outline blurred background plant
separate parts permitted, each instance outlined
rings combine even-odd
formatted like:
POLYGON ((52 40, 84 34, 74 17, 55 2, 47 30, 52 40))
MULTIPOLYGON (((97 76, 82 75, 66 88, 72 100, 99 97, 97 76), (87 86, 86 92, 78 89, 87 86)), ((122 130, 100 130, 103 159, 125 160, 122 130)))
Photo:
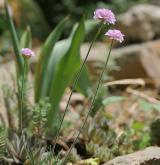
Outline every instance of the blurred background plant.
POLYGON ((72 26, 73 25, 75 21, 77 21, 82 14, 83 14, 88 18, 90 19, 96 7, 97 8, 109 8, 111 9, 117 14, 121 13, 125 11, 131 6, 138 3, 144 3, 148 1, 146 0, 129 0, 131 1, 125 0, 118 0, 120 1, 114 0, 103 0, 97 1, 99 0, 93 0, 92 2, 88 0, 87 1, 85 0, 57 0, 51 1, 53 0, 48 0, 47 3, 43 0, 35 0, 40 7, 45 17, 49 24, 49 25, 53 26, 57 24, 57 22, 58 22, 63 19, 66 14, 69 15, 67 14, 71 15, 71 18, 68 25, 68 28, 72 26))

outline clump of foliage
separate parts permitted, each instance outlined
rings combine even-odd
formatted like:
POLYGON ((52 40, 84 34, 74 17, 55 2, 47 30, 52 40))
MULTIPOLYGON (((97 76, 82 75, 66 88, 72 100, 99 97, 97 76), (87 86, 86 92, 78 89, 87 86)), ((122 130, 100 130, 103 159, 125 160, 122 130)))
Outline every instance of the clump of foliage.
POLYGON ((107 7, 111 9, 118 14, 123 12, 127 10, 128 8, 129 7, 135 4, 141 3, 148 2, 148 0, 129 0, 131 1, 125 0, 99 0, 90 1, 88 0, 67 0, 63 1, 55 0, 56 1, 48 0, 47 2, 42 0, 35 0, 42 10, 45 16, 50 24, 53 25, 57 24, 65 15, 69 13, 72 17, 72 18, 70 21, 70 26, 83 14, 85 13, 85 15, 90 17, 91 13, 93 13, 94 9, 98 7, 100 8, 104 8, 107 7))
POLYGON ((127 138, 128 139, 132 139, 132 145, 133 151, 134 151, 146 148, 146 147, 150 146, 151 143, 150 142, 151 137, 150 136, 149 125, 147 128, 144 124, 144 123, 136 121, 135 120, 132 124, 131 128, 127 128, 126 132, 127 138))
MULTIPOLYGON (((7 162, 19 164, 31 162, 33 164, 49 164, 52 162, 57 162, 58 158, 53 157, 51 150, 54 142, 51 139, 56 132, 56 127, 60 119, 59 110, 59 103, 66 88, 72 81, 81 64, 80 51, 80 47, 85 35, 85 28, 84 19, 81 19, 80 23, 75 25, 69 38, 58 42, 59 39, 63 31, 68 18, 66 18, 60 22, 49 36, 45 42, 40 53, 36 71, 34 91, 35 93, 35 101, 33 106, 28 99, 29 82, 28 80, 29 68, 28 57, 22 56, 21 51, 20 53, 21 48, 31 48, 32 46, 31 32, 29 26, 22 35, 21 38, 18 37, 7 3, 5 3, 6 20, 11 34, 15 54, 16 72, 16 87, 13 89, 7 86, 3 87, 4 101, 7 112, 7 126, 5 122, 3 122, 4 129, 7 133, 5 137, 1 136, 1 138, 0 151, 4 151, 3 149, 5 145, 5 152, 1 152, 4 162, 7 162), (61 76, 63 75, 65 81, 61 81, 61 76), (55 129, 51 129, 53 125, 55 129), (54 116, 54 119, 51 117, 54 116)), ((80 83, 78 90, 84 91, 88 88, 87 84, 80 83), (80 88, 82 84, 84 88, 80 88)), ((86 70, 82 71, 85 75, 84 78, 89 81, 86 70)), ((1 132, 3 132, 2 128, 1 132)))
POLYGON ((126 10, 134 5, 143 3, 147 3, 150 1, 148 0, 129 0, 131 1, 125 0, 117 0, 119 1, 115 0, 113 0, 109 3, 102 2, 98 2, 97 5, 100 7, 108 7, 110 8, 118 14, 125 12, 126 10))
MULTIPOLYGON (((52 125, 56 124, 59 118, 59 103, 62 97, 66 87, 73 81, 75 75, 79 68, 81 64, 80 51, 80 46, 84 38, 86 33, 90 32, 89 24, 82 19, 80 23, 75 25, 70 35, 67 39, 59 41, 61 35, 63 31, 68 20, 68 18, 65 18, 56 26, 46 40, 42 49, 40 53, 36 70, 35 77, 34 93, 35 95, 35 103, 39 103, 40 100, 48 98, 52 108, 52 110, 54 106, 54 111, 50 111, 47 115, 48 129, 52 125), (61 77, 63 77, 65 81, 61 81, 61 77), (54 115, 54 119, 50 118, 54 115)), ((14 26, 13 21, 10 15, 8 6, 6 6, 6 16, 9 26, 13 42, 14 49, 16 61, 17 81, 17 105, 20 106, 20 102, 21 84, 23 77, 23 69, 25 62, 21 54, 20 49, 26 47, 31 48, 32 44, 31 33, 30 28, 27 28, 25 32, 22 35, 20 39, 17 34, 14 26)), ((82 93, 87 94, 88 89, 86 89, 90 87, 90 82, 87 75, 87 71, 84 69, 82 79, 77 83, 79 84, 77 87, 82 93), (85 83, 82 82, 85 78, 85 83)), ((24 105, 23 109, 28 108, 25 105, 27 102, 27 83, 27 79, 29 71, 29 66, 27 66, 27 71, 26 69, 24 77, 26 82, 24 86, 24 99, 23 103, 24 105)), ((26 113, 30 110, 23 110, 22 118, 29 116, 31 115, 26 113)), ((20 109, 20 107, 17 108, 20 109)))
POLYGON ((42 100, 40 100, 39 103, 37 103, 32 107, 30 111, 32 114, 32 121, 31 119, 29 128, 30 132, 34 134, 40 138, 45 137, 45 129, 46 131, 45 125, 47 121, 47 114, 49 111, 51 107, 51 106, 50 102, 46 99, 42 100))
POLYGON ((87 142, 86 145, 87 153, 88 153, 93 156, 91 157, 95 157, 99 158, 100 162, 106 162, 111 159, 119 155, 121 155, 129 153, 133 151, 133 147, 131 142, 127 137, 125 133, 122 133, 118 135, 110 126, 109 123, 111 122, 111 118, 110 117, 105 111, 101 109, 95 116, 88 125, 87 128, 86 132, 83 134, 87 142))

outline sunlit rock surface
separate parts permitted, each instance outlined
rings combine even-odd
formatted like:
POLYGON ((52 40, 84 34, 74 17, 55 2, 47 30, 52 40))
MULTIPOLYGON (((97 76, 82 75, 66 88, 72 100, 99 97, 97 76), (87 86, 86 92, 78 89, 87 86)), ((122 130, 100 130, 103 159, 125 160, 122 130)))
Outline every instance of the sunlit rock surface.
POLYGON ((117 157, 114 159, 104 164, 105 165, 160 165, 160 147, 149 147, 145 149, 141 151, 140 151, 130 154, 122 156, 117 157))
POLYGON ((125 13, 120 15, 117 19, 117 28, 119 28, 126 36, 127 41, 131 41, 129 42, 136 41, 146 41, 151 40, 160 36, 160 6, 153 5, 149 4, 139 4, 141 5, 137 5, 131 8, 125 13))

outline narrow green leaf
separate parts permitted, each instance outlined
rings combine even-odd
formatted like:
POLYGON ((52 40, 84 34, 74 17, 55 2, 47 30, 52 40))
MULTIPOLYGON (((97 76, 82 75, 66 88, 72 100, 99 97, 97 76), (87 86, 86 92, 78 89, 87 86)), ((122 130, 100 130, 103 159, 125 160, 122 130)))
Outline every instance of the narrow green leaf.
POLYGON ((37 66, 35 82, 35 101, 37 101, 41 98, 46 96, 47 94, 47 80, 46 78, 47 74, 47 70, 48 64, 50 60, 50 57, 51 55, 56 42, 57 42, 61 35, 64 29, 66 23, 68 19, 68 17, 67 17, 59 23, 48 37, 46 41, 45 42, 40 54, 37 66))
POLYGON ((24 31, 22 35, 20 40, 20 44, 21 48, 32 48, 32 39, 31 30, 29 26, 28 25, 25 31, 24 31))
POLYGON ((48 115, 48 126, 51 128, 53 121, 56 122, 56 118, 58 113, 59 107, 59 103, 66 87, 72 81, 75 74, 79 69, 81 63, 80 54, 80 46, 84 38, 85 34, 84 20, 82 19, 80 23, 78 25, 73 35, 72 34, 72 38, 69 39, 68 42, 70 45, 68 50, 64 56, 62 58, 58 64, 56 68, 56 72, 55 73, 54 78, 51 85, 52 86, 50 92, 50 98, 52 105, 52 107, 48 115))
POLYGON ((5 9, 7 21, 11 34, 13 43, 14 50, 16 58, 16 61, 18 69, 17 71, 20 72, 21 72, 21 71, 23 67, 23 59, 20 52, 20 46, 17 34, 15 28, 12 18, 10 15, 10 13, 6 0, 5 3, 5 9))
MULTIPOLYGON (((69 48, 72 39, 78 26, 78 24, 77 22, 74 26, 68 39, 57 42, 54 48, 54 50, 52 54, 52 59, 51 57, 50 62, 47 71, 47 75, 45 79, 46 82, 49 82, 46 85, 48 93, 47 92, 47 96, 49 96, 50 88, 52 79, 54 78, 54 74, 57 63, 59 63, 60 60, 65 54, 69 48)), ((88 75, 87 68, 84 68, 82 72, 76 88, 78 91, 87 96, 90 92, 91 82, 88 75)), ((94 22, 96 21, 87 20, 89 21, 85 21, 85 36, 93 30, 97 25, 97 23, 95 24, 94 22)))

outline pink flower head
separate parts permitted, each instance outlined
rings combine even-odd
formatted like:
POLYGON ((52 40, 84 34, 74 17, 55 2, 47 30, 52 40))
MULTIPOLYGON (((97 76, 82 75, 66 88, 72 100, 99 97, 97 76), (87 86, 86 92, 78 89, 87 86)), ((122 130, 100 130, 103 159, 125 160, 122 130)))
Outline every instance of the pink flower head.
POLYGON ((124 38, 124 34, 122 34, 120 30, 119 30, 113 29, 115 30, 107 30, 109 31, 104 34, 107 35, 109 38, 120 42, 120 43, 123 42, 124 38))
POLYGON ((22 55, 26 56, 27 57, 32 57, 36 55, 34 53, 31 49, 27 48, 22 48, 21 51, 22 55))
POLYGON ((114 13, 110 10, 108 9, 96 9, 94 13, 94 18, 93 16, 94 19, 103 21, 105 23, 111 24, 115 24, 116 21, 114 13))

